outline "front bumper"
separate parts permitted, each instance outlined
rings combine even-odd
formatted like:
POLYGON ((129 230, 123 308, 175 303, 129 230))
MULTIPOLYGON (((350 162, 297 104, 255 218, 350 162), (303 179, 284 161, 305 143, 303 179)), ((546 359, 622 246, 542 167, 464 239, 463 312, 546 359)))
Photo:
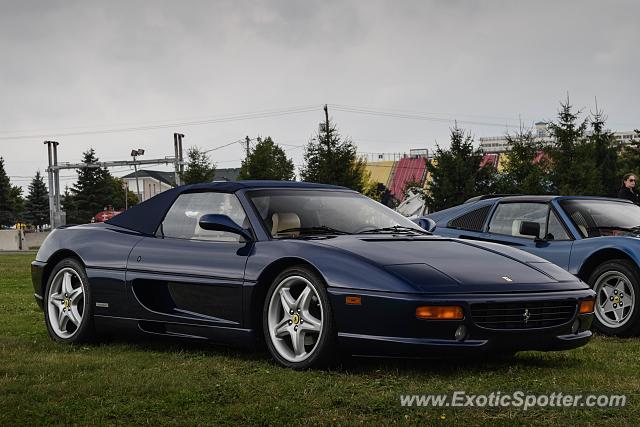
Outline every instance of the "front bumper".
POLYGON ((572 349, 585 345, 593 335, 590 330, 593 314, 578 314, 577 307, 580 301, 595 298, 591 289, 555 292, 494 294, 405 294, 347 290, 335 288, 328 288, 341 347, 350 354, 403 356, 466 355, 489 353, 510 353, 529 350, 552 351, 572 349), (498 303, 554 301, 575 301, 576 312, 568 321, 551 327, 508 329, 491 329, 477 325, 471 315, 471 305, 478 303, 498 303), (418 320, 415 315, 416 308, 423 305, 458 305, 463 307, 465 318, 461 320, 418 320), (361 305, 353 305, 345 303, 347 296, 361 296, 361 305), (455 339, 455 332, 463 324, 467 332, 464 339, 455 339))

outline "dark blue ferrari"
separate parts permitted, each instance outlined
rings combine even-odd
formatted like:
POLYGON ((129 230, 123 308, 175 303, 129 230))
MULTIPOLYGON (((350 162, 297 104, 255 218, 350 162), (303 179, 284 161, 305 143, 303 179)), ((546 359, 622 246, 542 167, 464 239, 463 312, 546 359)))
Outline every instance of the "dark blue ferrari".
POLYGON ((131 333, 205 340, 249 346, 263 341, 277 363, 297 369, 324 365, 334 360, 339 350, 352 354, 414 356, 440 354, 495 353, 511 354, 521 350, 559 350, 580 347, 589 341, 595 293, 575 277, 550 262, 516 249, 479 242, 434 236, 393 211, 353 191, 335 186, 290 182, 239 181, 192 185, 171 189, 103 223, 57 228, 45 241, 31 267, 36 299, 44 310, 47 329, 53 340, 72 343, 86 341, 101 333, 131 333))
POLYGON ((640 331, 640 312, 638 308, 640 294, 640 207, 625 200, 594 197, 563 196, 482 196, 455 207, 428 215, 434 223, 423 226, 439 235, 474 241, 494 242, 520 249, 548 260, 567 270, 589 284, 597 294, 594 326, 603 333, 622 336, 637 335, 640 331))

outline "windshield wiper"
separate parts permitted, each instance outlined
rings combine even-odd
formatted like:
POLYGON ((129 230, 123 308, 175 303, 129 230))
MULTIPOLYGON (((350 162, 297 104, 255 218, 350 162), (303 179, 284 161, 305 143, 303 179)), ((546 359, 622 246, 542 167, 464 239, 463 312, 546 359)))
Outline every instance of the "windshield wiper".
POLYGON ((401 233, 416 233, 428 235, 433 234, 428 231, 400 225, 394 225, 396 226, 378 228, 367 230, 362 231, 358 234, 373 233, 385 233, 389 232, 394 234, 401 233))
POLYGON ((321 235, 346 235, 353 234, 348 232, 340 230, 328 226, 324 226, 304 227, 296 227, 278 231, 277 235, 281 233, 289 233, 298 232, 302 235, 314 235, 312 234, 321 235))

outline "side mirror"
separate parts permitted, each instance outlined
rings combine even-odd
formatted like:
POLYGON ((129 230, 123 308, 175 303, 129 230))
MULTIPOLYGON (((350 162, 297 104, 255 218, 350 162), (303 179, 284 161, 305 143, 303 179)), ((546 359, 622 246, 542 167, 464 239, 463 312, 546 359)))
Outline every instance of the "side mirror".
POLYGON ((227 232, 237 234, 244 238, 244 240, 249 241, 253 240, 253 238, 249 232, 236 223, 226 215, 218 214, 205 214, 199 219, 199 227, 205 230, 227 232))
POLYGON ((526 221, 521 221, 519 233, 526 236, 533 236, 536 240, 540 240, 540 224, 536 222, 526 221))
POLYGON ((435 221, 430 218, 424 217, 417 219, 417 223, 420 227, 429 232, 433 232, 435 230, 436 226, 436 225, 435 221))

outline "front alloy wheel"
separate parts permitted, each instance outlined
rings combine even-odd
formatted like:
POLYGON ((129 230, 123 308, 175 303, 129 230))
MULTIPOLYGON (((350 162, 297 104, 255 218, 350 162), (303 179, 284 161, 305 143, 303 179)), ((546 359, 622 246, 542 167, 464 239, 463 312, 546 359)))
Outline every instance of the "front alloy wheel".
POLYGON ((55 266, 46 287, 45 319, 50 336, 57 341, 68 342, 78 342, 87 340, 92 334, 90 296, 87 277, 81 264, 74 259, 65 259, 55 266))
POLYGON ((268 348, 276 361, 285 366, 297 369, 304 369, 325 364, 329 359, 334 339, 333 325, 330 307, 324 286, 314 273, 304 267, 288 269, 277 277, 268 292, 263 313, 264 332, 268 348))
POLYGON ((638 320, 637 299, 639 295, 638 288, 639 283, 635 267, 625 260, 613 260, 602 264, 593 272, 589 282, 596 294, 594 327, 605 334, 625 336, 636 334, 638 327, 638 320))

